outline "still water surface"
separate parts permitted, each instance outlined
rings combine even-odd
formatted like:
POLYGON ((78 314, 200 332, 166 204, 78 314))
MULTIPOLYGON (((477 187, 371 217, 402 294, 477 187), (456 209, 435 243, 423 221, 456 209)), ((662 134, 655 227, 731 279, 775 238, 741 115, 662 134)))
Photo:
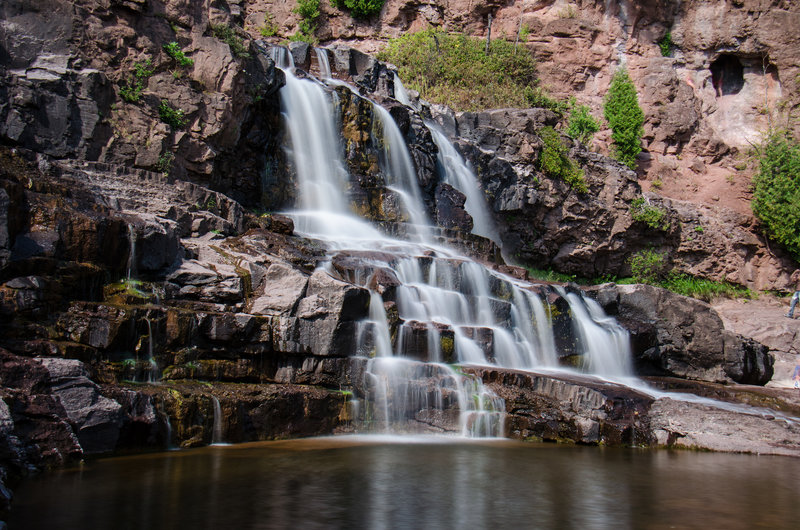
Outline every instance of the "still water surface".
POLYGON ((17 489, 9 529, 187 529, 470 528, 660 529, 665 528, 800 528, 800 462, 791 458, 723 454, 527 444, 505 440, 481 441, 444 441, 440 438, 337 437, 227 446, 98 460, 25 483, 17 489))

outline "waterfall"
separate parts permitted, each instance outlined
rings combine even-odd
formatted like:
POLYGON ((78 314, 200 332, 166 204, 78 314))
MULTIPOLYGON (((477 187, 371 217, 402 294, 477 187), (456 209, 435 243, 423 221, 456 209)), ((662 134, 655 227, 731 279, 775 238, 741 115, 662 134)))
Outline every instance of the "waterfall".
MULTIPOLYGON (((369 357, 365 373, 365 398, 361 413, 367 430, 443 430, 471 436, 502 436, 505 404, 478 380, 452 366, 472 364, 521 369, 559 369, 559 356, 581 354, 585 371, 614 378, 631 374, 628 334, 594 302, 574 293, 556 292, 549 286, 535 286, 495 272, 451 249, 435 243, 410 153, 403 137, 388 110, 373 102, 373 141, 379 148, 380 169, 388 189, 397 195, 410 226, 406 240, 392 239, 351 212, 348 194, 351 179, 344 160, 344 151, 334 119, 334 104, 325 86, 310 79, 297 79, 291 66, 285 66, 286 84, 280 91, 282 110, 291 137, 288 152, 296 168, 299 190, 299 208, 291 213, 299 233, 323 240, 332 256, 339 250, 367 249, 372 255, 345 280, 370 288, 377 270, 390 271, 401 284, 388 296, 371 289, 368 318, 359 324, 357 354, 369 357), (553 329, 555 318, 571 320, 580 352, 558 352, 553 329), (569 314, 564 316, 547 297, 564 298, 569 314), (384 303, 397 305, 392 322, 387 315, 384 303)), ((475 176, 446 137, 433 126, 432 130, 445 180, 468 196, 467 208, 475 220, 475 232, 486 237, 497 237, 475 176)), ((290 64, 289 58, 272 50, 277 64, 290 64)), ((396 82, 395 91, 402 100, 401 84, 396 82)))
POLYGON ((382 169, 387 179, 387 187, 399 195, 411 222, 414 233, 420 241, 428 243, 432 242, 432 235, 417 181, 416 170, 402 134, 388 111, 380 105, 373 103, 373 110, 381 126, 384 148, 381 152, 380 160, 382 169))
POLYGON ((485 196, 478 183, 477 178, 455 147, 439 129, 433 123, 426 123, 431 132, 433 139, 439 150, 438 161, 444 173, 444 182, 451 185, 466 196, 465 209, 473 219, 474 223, 472 233, 491 240, 500 246, 500 239, 494 222, 490 215, 485 196))
POLYGON ((128 225, 129 253, 127 272, 126 278, 129 280, 133 279, 136 272, 136 233, 134 225, 129 223, 128 225))
POLYGON ((321 79, 330 79, 332 75, 329 59, 327 52, 324 48, 318 48, 314 48, 314 49, 317 60, 318 68, 321 79))
POLYGON ((213 423, 211 445, 220 445, 224 444, 223 436, 222 415, 221 406, 219 400, 216 396, 212 395, 210 396, 213 406, 213 423))
POLYGON ((151 321, 149 317, 145 317, 148 331, 148 365, 146 369, 147 374, 146 378, 146 382, 153 383, 158 381, 158 365, 154 355, 154 351, 153 344, 154 340, 153 335, 151 321))
POLYGON ((402 104, 417 109, 411 100, 409 95, 400 78, 397 74, 394 74, 393 79, 395 99, 402 104))

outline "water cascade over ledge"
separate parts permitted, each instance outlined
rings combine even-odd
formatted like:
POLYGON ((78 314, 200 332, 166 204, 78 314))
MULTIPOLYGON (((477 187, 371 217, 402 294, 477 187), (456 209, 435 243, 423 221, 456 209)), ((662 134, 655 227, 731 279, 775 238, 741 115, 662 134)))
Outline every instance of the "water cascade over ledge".
MULTIPOLYGON (((355 215, 349 194, 352 185, 335 117, 338 99, 330 86, 349 86, 337 80, 320 81, 296 75, 287 50, 277 47, 272 50, 273 60, 285 71, 286 83, 279 94, 290 141, 287 150, 296 172, 300 198, 296 209, 290 213, 300 234, 324 241, 330 256, 324 267, 333 276, 370 290, 369 317, 358 325, 357 354, 367 358, 364 405, 359 407, 360 425, 363 430, 391 431, 442 430, 474 436, 503 436, 504 401, 487 390, 480 380, 459 370, 458 365, 475 364, 517 369, 559 369, 559 358, 579 357, 584 371, 618 378, 631 375, 627 332, 603 313, 599 306, 579 295, 521 281, 492 270, 438 241, 423 200, 416 171, 405 140, 388 110, 372 101, 373 145, 377 148, 384 188, 396 197, 405 220, 404 239, 387 236, 377 225, 355 215), (569 331, 570 341, 559 340, 555 328, 569 331)), ((428 123, 439 154, 443 180, 467 196, 466 208, 475 221, 473 233, 498 241, 483 195, 475 177, 446 136, 428 123)), ((316 50, 322 78, 331 78, 326 53, 316 50)))

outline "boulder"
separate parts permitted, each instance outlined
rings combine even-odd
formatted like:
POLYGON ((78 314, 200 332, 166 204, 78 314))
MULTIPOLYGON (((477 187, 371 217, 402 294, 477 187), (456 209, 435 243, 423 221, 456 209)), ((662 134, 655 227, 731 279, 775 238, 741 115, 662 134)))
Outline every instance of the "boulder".
POLYGON ((50 391, 59 401, 64 408, 66 415, 76 434, 85 454, 112 452, 116 447, 123 418, 121 405, 115 401, 101 395, 99 387, 88 378, 88 373, 80 361, 69 359, 41 358, 39 360, 48 372, 50 380, 50 391))
POLYGON ((595 297, 607 313, 617 318, 622 326, 631 332, 635 369, 639 375, 665 375, 712 382, 734 382, 764 384, 772 377, 772 359, 766 348, 755 341, 726 331, 719 315, 709 304, 693 298, 682 296, 660 288, 642 284, 628 285, 606 284, 586 289, 589 295, 595 297))
POLYGON ((300 300, 296 312, 297 318, 294 324, 294 337, 301 350, 310 352, 322 356, 355 356, 357 335, 356 330, 357 322, 367 317, 370 297, 368 290, 333 278, 323 270, 316 270, 309 279, 305 297, 300 300))
POLYGON ((300 299, 304 296, 308 282, 308 276, 289 266, 279 263, 274 263, 269 266, 263 281, 263 294, 254 298, 249 312, 258 315, 289 315, 294 312, 300 299))

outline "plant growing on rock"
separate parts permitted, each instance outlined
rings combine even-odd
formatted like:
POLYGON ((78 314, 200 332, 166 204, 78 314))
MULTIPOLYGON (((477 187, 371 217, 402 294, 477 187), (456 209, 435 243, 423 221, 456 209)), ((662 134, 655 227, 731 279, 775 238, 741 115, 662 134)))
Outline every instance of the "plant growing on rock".
POLYGON ((189 67, 193 65, 193 60, 185 55, 180 46, 177 42, 173 41, 169 43, 162 46, 166 54, 173 59, 178 66, 185 67, 189 67))
POLYGON ((353 18, 363 19, 380 13, 385 2, 385 0, 331 0, 332 5, 342 10, 347 10, 353 18))
POLYGON ((636 90, 625 68, 620 68, 615 73, 610 88, 605 97, 604 114, 612 131, 613 151, 615 158, 632 169, 635 169, 637 164, 636 159, 641 150, 641 140, 643 133, 644 114, 638 103, 636 90))
POLYGON ((304 41, 312 44, 317 43, 314 34, 317 28, 317 20, 321 14, 320 7, 320 0, 298 0, 297 6, 292 10, 302 18, 298 24, 299 31, 292 36, 289 40, 296 41, 304 41))
POLYGON ((155 165, 155 169, 159 172, 166 177, 170 175, 174 161, 174 155, 171 151, 166 151, 160 155, 155 165))
POLYGON ((525 47, 514 53, 514 43, 501 39, 491 41, 491 53, 485 54, 485 40, 470 37, 462 33, 447 33, 439 29, 433 28, 390 40, 386 47, 378 54, 379 58, 397 65, 401 79, 410 88, 419 91, 424 99, 449 106, 455 110, 472 111, 490 108, 515 107, 525 107, 530 105, 528 95, 536 85, 536 63, 531 53, 525 47))
POLYGON ((264 24, 258 28, 260 35, 265 38, 277 36, 279 31, 279 27, 275 22, 274 17, 271 12, 266 12, 264 16, 264 24))
POLYGON ((776 131, 767 136, 757 150, 759 169, 753 180, 754 190, 751 205, 753 212, 762 224, 768 237, 784 246, 796 260, 800 261, 800 146, 786 131, 776 131))
POLYGON ((577 140, 585 145, 589 143, 595 133, 599 131, 599 124, 591 114, 588 106, 584 105, 573 105, 570 112, 566 134, 570 137, 577 140))
POLYGON ((664 36, 658 43, 661 53, 662 57, 670 57, 672 49, 673 46, 671 32, 668 31, 664 36))
POLYGON ((177 129, 184 127, 188 121, 183 110, 179 108, 172 107, 166 99, 162 99, 158 110, 161 121, 177 129))
POLYGON ((551 127, 543 127, 538 133, 543 142, 543 147, 538 159, 539 169, 549 176, 562 179, 578 192, 583 193, 588 191, 583 172, 569 156, 568 150, 557 131, 551 127))
POLYGON ((633 220, 638 222, 642 222, 652 229, 664 231, 668 231, 671 226, 665 209, 659 207, 651 204, 645 197, 638 197, 631 202, 630 213, 633 220))
POLYGON ((667 262, 665 254, 651 249, 646 249, 633 254, 629 259, 629 263, 634 280, 639 283, 656 284, 665 278, 667 273, 667 262))
POLYGON ((235 29, 225 24, 217 24, 211 25, 211 29, 214 36, 227 44, 230 48, 231 52, 235 57, 242 58, 249 58, 250 54, 242 38, 237 34, 235 29))
POLYGON ((137 103, 140 99, 146 83, 147 79, 153 74, 154 70, 150 59, 134 63, 134 74, 128 77, 125 86, 120 87, 120 95, 122 99, 130 103, 137 103))

